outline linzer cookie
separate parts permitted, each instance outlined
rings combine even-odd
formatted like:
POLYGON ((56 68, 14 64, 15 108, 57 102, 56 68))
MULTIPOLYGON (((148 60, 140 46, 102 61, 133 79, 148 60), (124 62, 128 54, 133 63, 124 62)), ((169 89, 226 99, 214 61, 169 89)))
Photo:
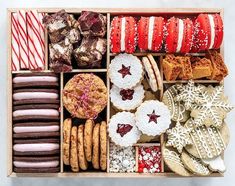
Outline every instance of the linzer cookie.
POLYGON ((107 89, 103 81, 97 76, 93 74, 89 73, 82 73, 76 75, 67 82, 64 88, 63 93, 63 102, 66 109, 71 113, 73 117, 82 118, 93 118, 97 117, 100 112, 104 109, 107 103, 107 89))
POLYGON ((120 112, 115 115, 113 115, 109 122, 108 129, 110 137, 115 144, 126 147, 129 146, 130 146, 137 142, 140 137, 141 133, 138 129, 135 124, 135 116, 133 113, 127 112, 120 112))
POLYGON ((143 77, 143 68, 141 62, 137 57, 130 54, 118 54, 112 61, 111 59, 111 63, 109 66, 109 77, 112 83, 118 87, 124 89, 130 89, 134 87, 139 83, 140 83, 143 77))

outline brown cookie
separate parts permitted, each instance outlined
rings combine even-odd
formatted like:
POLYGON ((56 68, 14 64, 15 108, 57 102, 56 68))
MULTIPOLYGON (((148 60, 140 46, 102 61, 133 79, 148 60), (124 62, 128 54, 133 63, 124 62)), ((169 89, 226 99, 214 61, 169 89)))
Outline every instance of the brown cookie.
POLYGON ((90 119, 86 120, 84 131, 84 143, 85 155, 88 162, 91 162, 92 158, 92 136, 94 124, 94 121, 90 119))
POLYGON ((57 99, 25 99, 23 100, 19 100, 13 101, 13 105, 19 105, 34 104, 59 104, 59 100, 57 99))
POLYGON ((55 89, 51 89, 50 87, 50 89, 38 88, 26 88, 24 89, 19 89, 13 90, 13 93, 17 93, 32 92, 39 92, 54 93, 59 93, 59 90, 55 89))
POLYGON ((24 105, 17 105, 13 107, 13 111, 18 110, 34 109, 59 109, 59 104, 28 104, 24 105))
POLYGON ((37 168, 20 168, 14 167, 13 169, 15 173, 55 173, 60 171, 60 167, 52 167, 48 168, 50 167, 44 168, 39 168, 41 169, 37 168))
POLYGON ((64 120, 63 127, 63 161, 65 165, 69 165, 70 161, 69 163, 70 153, 70 139, 71 133, 72 123, 72 119, 70 118, 68 118, 64 120))
POLYGON ((15 77, 25 77, 40 76, 48 76, 57 77, 59 76, 55 73, 51 72, 31 72, 29 73, 20 73, 15 75, 15 77))
POLYGON ((60 132, 26 132, 22 133, 15 133, 13 134, 13 138, 18 138, 23 139, 27 138, 25 139, 32 138, 38 138, 53 137, 58 137, 60 136, 60 132))
POLYGON ((19 116, 13 117, 13 122, 18 122, 37 121, 43 122, 44 121, 57 121, 61 118, 58 116, 48 116, 36 115, 32 115, 30 116, 19 116))
POLYGON ((37 82, 31 82, 21 83, 17 83, 13 84, 13 88, 33 88, 37 87, 42 88, 49 87, 47 88, 58 87, 59 85, 59 83, 57 82, 46 82, 41 81, 37 82))
POLYGON ((93 147, 92 160, 92 164, 94 169, 99 169, 100 167, 99 163, 100 143, 100 125, 101 124, 97 123, 94 128, 93 131, 93 147))
POLYGON ((104 170, 102 171, 106 170, 107 166, 107 125, 105 121, 102 121, 100 127, 100 164, 101 170, 104 170))
POLYGON ((79 129, 75 126, 73 126, 71 132, 71 140, 70 155, 70 162, 71 168, 73 172, 77 172, 79 171, 78 158, 78 143, 77 145, 78 134, 77 129, 79 129))
POLYGON ((79 165, 82 170, 87 170, 88 166, 88 163, 85 156, 84 147, 84 125, 79 125, 78 130, 78 147, 79 165))

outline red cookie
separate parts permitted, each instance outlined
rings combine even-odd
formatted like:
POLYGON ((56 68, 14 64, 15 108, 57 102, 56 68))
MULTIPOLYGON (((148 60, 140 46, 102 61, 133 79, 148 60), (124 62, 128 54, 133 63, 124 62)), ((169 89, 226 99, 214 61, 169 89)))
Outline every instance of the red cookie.
POLYGON ((174 52, 183 53, 187 53, 191 50, 193 39, 193 22, 189 19, 181 19, 173 17, 169 19, 168 20, 166 26, 166 40, 165 49, 167 53, 176 53, 174 52))
POLYGON ((110 37, 111 47, 111 51, 114 53, 118 53, 123 52, 128 53, 132 53, 135 51, 137 42, 136 43, 137 37, 137 30, 136 32, 137 27, 135 19, 132 17, 120 17, 116 16, 118 17, 114 17, 111 24, 111 32, 110 37))
POLYGON ((196 52, 203 51, 210 49, 218 49, 220 46, 223 40, 223 22, 221 16, 218 14, 200 14, 195 21, 194 41, 193 43, 192 52, 196 52))
POLYGON ((144 50, 157 51, 161 50, 163 42, 164 30, 165 23, 164 18, 151 16, 152 17, 141 17, 138 24, 138 45, 140 49, 140 50, 144 50))

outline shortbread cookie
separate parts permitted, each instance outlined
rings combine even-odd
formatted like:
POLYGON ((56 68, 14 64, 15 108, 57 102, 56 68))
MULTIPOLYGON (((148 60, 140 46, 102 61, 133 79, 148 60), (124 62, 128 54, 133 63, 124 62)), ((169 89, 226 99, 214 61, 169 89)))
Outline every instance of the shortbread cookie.
POLYGON ((184 104, 183 104, 180 102, 174 100, 175 96, 178 95, 178 90, 176 85, 173 85, 164 92, 162 102, 167 105, 167 106, 171 113, 171 119, 174 121, 178 121, 183 122, 187 121, 190 116, 190 112, 185 109, 184 104))
POLYGON ((78 138, 77 127, 75 126, 73 126, 71 132, 71 140, 70 155, 70 161, 71 169, 73 172, 77 172, 79 171, 78 158, 78 146, 77 142, 78 138))
POLYGON ((114 107, 120 110, 126 110, 128 111, 133 110, 139 106, 142 102, 144 98, 144 94, 145 92, 142 85, 141 84, 131 89, 121 89, 114 85, 112 87, 110 91, 110 98, 112 103, 114 107))
POLYGON ((68 118, 64 120, 63 127, 63 161, 65 165, 69 165, 70 161, 69 163, 70 155, 70 139, 71 133, 72 123, 72 119, 70 118, 68 118))
POLYGON ((156 100, 148 100, 150 101, 146 101, 139 106, 141 107, 138 107, 136 113, 135 112, 136 120, 136 125, 140 131, 144 134, 152 136, 160 135, 162 133, 168 128, 171 123, 170 115, 170 111, 169 110, 165 104, 156 100))
POLYGON ((77 140, 78 146, 78 153, 79 165, 82 170, 87 170, 88 166, 88 163, 86 159, 84 148, 84 143, 85 141, 83 135, 84 137, 84 125, 79 125, 78 128, 78 142, 77 140))
POLYGON ((223 124, 221 129, 217 129, 216 127, 210 126, 212 127, 207 127, 204 125, 200 127, 193 129, 194 127, 194 122, 191 118, 186 122, 185 127, 192 129, 190 133, 191 139, 193 143, 194 144, 190 146, 186 146, 185 148, 189 153, 198 158, 209 159, 216 157, 222 153, 226 148, 228 144, 229 140, 229 130, 226 124, 225 123, 223 124))
POLYGON ((162 146, 162 152, 164 161, 169 168, 174 172, 182 176, 192 176, 193 174, 188 170, 184 167, 184 165, 181 160, 180 155, 176 150, 171 147, 166 147, 165 142, 162 146))
POLYGON ((100 168, 100 164, 99 160, 100 160, 99 156, 100 150, 100 137, 99 139, 100 135, 99 137, 100 131, 100 125, 101 124, 97 123, 94 128, 93 130, 92 145, 93 143, 92 159, 92 164, 94 169, 98 169, 100 168))
POLYGON ((211 174, 211 171, 202 163, 201 159, 194 157, 186 152, 187 151, 183 151, 181 155, 181 160, 186 168, 196 175, 207 176, 211 174))
POLYGON ((207 166, 208 166, 209 169, 214 172, 219 172, 224 173, 226 171, 226 167, 223 159, 221 156, 219 156, 209 159, 201 159, 202 163, 203 163, 207 166))
POLYGON ((119 112, 111 117, 108 127, 109 135, 113 142, 118 145, 126 147, 129 146, 131 146, 139 140, 141 133, 136 126, 135 120, 135 116, 133 113, 127 112, 119 112))
POLYGON ((109 77, 112 83, 118 87, 124 89, 130 89, 134 87, 139 83, 140 83, 143 77, 143 68, 141 62, 137 57, 130 54, 118 54, 112 61, 111 59, 111 63, 109 66, 109 77))
POLYGON ((101 170, 104 170, 102 171, 106 170, 107 166, 107 125, 105 121, 102 121, 100 127, 100 166, 101 170))
POLYGON ((91 162, 92 158, 92 139, 93 133, 94 121, 90 119, 88 119, 85 124, 84 133, 84 147, 86 159, 89 162, 91 162))

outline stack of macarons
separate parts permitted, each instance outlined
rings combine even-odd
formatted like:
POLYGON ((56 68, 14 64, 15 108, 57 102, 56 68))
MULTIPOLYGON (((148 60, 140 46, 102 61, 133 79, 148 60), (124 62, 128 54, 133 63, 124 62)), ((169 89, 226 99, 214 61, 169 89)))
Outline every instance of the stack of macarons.
POLYGON ((168 19, 161 17, 154 16, 146 17, 141 17, 138 22, 134 17, 117 16, 113 18, 111 25, 110 41, 111 43, 111 52, 116 53, 124 52, 129 53, 134 53, 136 48, 137 43, 140 51, 146 51, 174 53, 182 53, 197 52, 204 51, 208 49, 218 49, 222 43, 223 37, 223 22, 221 16, 218 14, 199 14, 196 19, 172 17, 168 19))
POLYGON ((59 80, 57 75, 53 73, 46 73, 35 72, 31 73, 16 74, 13 78, 13 151, 13 162, 14 172, 19 173, 24 173, 59 172, 59 161, 60 143, 59 138, 60 132, 59 121, 60 117, 59 110, 59 80))

